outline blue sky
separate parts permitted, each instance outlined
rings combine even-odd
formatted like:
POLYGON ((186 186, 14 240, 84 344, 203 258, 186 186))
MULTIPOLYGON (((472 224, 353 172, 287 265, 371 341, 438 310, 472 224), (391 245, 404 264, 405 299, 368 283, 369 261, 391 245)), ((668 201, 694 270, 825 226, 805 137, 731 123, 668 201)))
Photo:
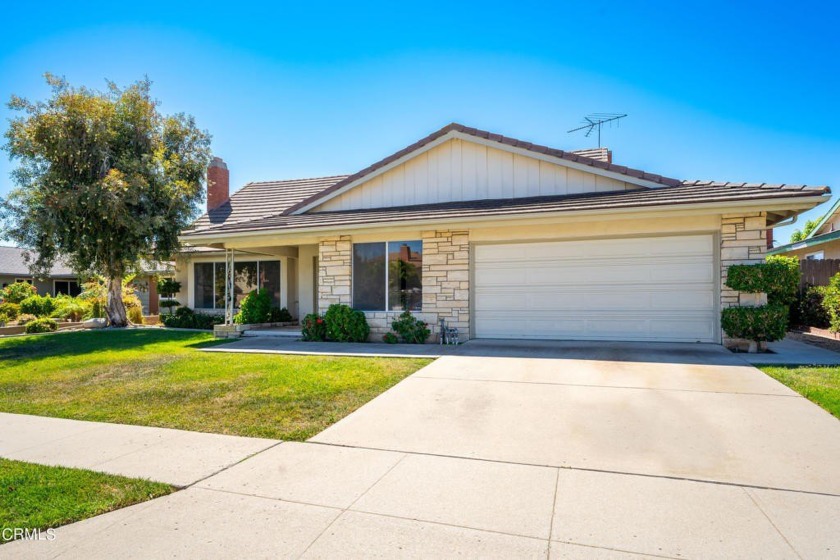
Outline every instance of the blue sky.
MULTIPOLYGON (((494 2, 272 3, 261 6, 255 3, 70 3, 45 1, 4 6, 5 27, 0 37, 0 97, 5 103, 12 93, 38 99, 48 94, 41 75, 48 70, 75 83, 104 88, 106 78, 124 85, 148 74, 164 112, 190 112, 213 136, 214 152, 228 161, 234 188, 249 181, 352 173, 453 121, 564 149, 590 148, 596 140, 565 133, 590 112, 628 112, 620 128, 606 129, 603 143, 613 149, 615 162, 678 178, 828 184, 840 192, 840 37, 836 31, 840 8, 835 2, 494 2)), ((10 190, 10 163, 0 155, 0 197, 10 190)), ((3 131, 10 111, 0 108, 3 131)), ((776 239, 787 239, 791 228, 784 228, 776 239)), ((800 219, 821 214, 826 204, 800 219)))

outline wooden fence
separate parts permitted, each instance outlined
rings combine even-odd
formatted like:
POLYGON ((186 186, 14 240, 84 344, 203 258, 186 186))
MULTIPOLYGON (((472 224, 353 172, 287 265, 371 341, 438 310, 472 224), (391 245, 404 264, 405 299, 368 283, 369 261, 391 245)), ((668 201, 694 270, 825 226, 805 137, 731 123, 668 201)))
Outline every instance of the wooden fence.
POLYGON ((817 286, 827 286, 831 277, 840 272, 840 259, 826 259, 822 260, 799 260, 801 274, 800 289, 808 285, 817 286))

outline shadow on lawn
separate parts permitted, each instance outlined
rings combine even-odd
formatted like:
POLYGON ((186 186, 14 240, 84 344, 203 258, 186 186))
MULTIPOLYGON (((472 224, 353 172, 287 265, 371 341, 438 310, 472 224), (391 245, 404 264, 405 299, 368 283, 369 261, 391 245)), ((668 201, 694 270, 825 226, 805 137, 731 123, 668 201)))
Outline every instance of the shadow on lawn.
POLYGON ((181 347, 197 349, 215 346, 226 341, 206 338, 210 331, 206 333, 187 331, 176 331, 147 328, 128 328, 126 329, 108 329, 50 334, 51 335, 28 336, 0 339, 0 362, 14 360, 16 364, 56 356, 72 356, 90 354, 103 351, 142 350, 153 345, 170 342, 185 342, 181 347))

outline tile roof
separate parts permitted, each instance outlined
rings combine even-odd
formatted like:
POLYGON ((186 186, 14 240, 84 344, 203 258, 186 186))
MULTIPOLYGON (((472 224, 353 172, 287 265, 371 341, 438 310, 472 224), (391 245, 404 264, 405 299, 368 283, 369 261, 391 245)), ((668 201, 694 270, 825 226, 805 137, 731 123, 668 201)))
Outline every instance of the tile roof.
MULTIPOLYGON (((25 259, 26 250, 16 247, 0 247, 0 275, 16 276, 21 277, 30 277, 31 275, 25 259)), ((58 277, 62 276, 75 277, 74 272, 63 262, 57 261, 51 270, 50 277, 58 277)))
POLYGON ((328 188, 347 177, 345 174, 340 176, 248 183, 230 197, 229 201, 219 207, 204 214, 193 223, 192 227, 197 229, 211 227, 222 224, 237 224, 260 219, 274 215, 281 214, 294 205, 328 188))
POLYGON ((226 223, 210 228, 198 228, 184 232, 184 238, 209 233, 242 232, 266 230, 287 230, 299 228, 335 227, 417 220, 467 219, 484 216, 526 215, 530 216, 548 213, 629 208, 639 208, 688 204, 799 198, 821 196, 831 191, 826 187, 820 187, 692 181, 669 188, 635 190, 524 198, 464 201, 390 208, 324 212, 310 212, 303 214, 280 214, 242 223, 226 223))
POLYGON ((285 213, 291 213, 315 202, 323 197, 388 165, 438 139, 452 132, 458 132, 462 134, 496 142, 509 146, 569 161, 647 181, 665 186, 675 186, 682 184, 680 180, 666 177, 584 156, 573 152, 560 150, 541 145, 523 141, 482 130, 464 126, 458 123, 451 123, 426 137, 352 175, 346 177, 320 192, 313 195, 286 209, 285 213))

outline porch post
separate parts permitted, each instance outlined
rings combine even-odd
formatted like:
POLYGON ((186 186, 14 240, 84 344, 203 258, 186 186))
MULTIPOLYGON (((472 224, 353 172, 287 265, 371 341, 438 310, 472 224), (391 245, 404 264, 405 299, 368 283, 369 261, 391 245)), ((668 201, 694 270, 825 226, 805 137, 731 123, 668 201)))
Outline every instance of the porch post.
POLYGON ((234 287, 234 250, 230 249, 225 249, 225 324, 229 325, 233 324, 235 292, 234 287))

